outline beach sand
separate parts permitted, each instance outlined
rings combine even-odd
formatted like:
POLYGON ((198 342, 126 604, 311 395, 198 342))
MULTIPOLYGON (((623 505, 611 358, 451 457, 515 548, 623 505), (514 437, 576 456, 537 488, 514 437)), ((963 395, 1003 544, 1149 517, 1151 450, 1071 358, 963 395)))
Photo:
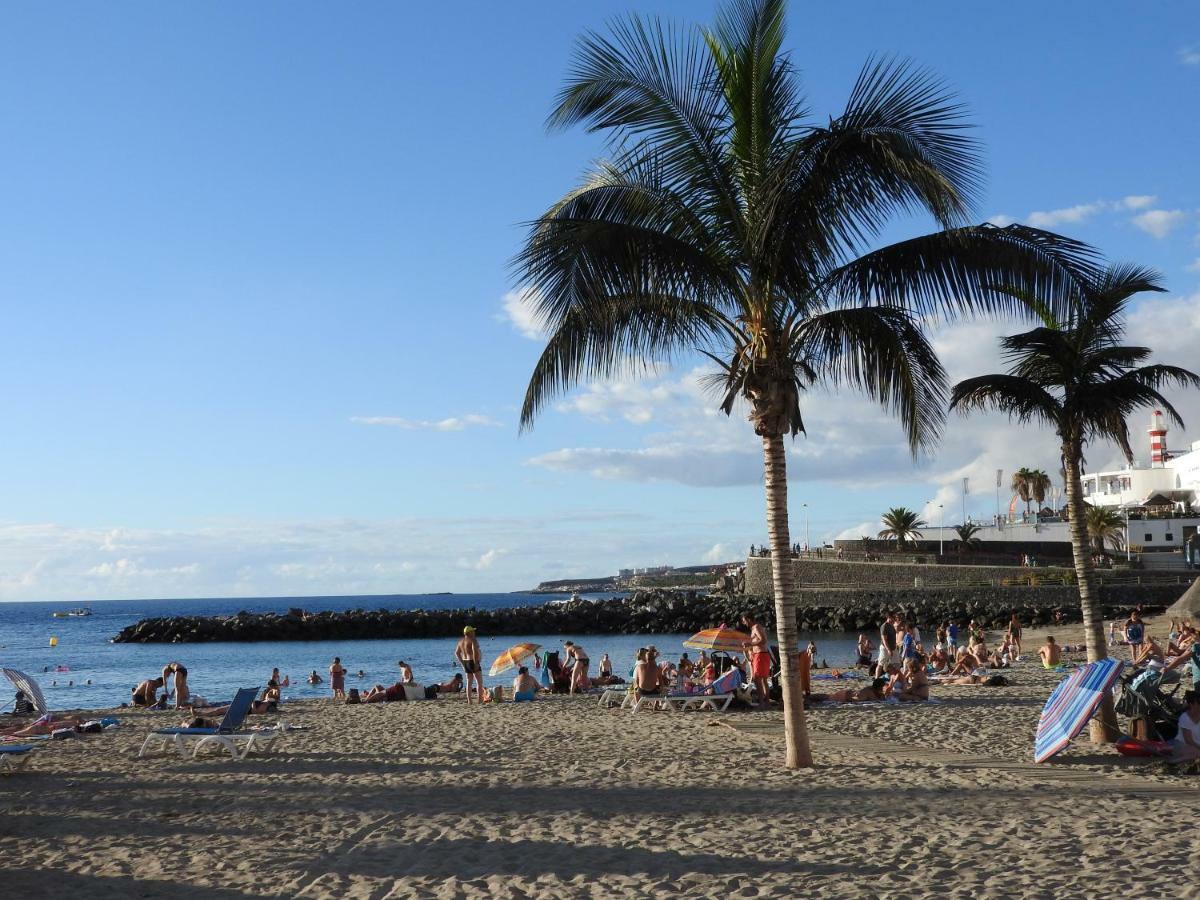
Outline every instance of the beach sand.
MULTIPOLYGON (((1157 762, 1128 761, 1081 738, 1051 765, 1033 766, 1030 751, 1039 711, 1058 676, 1025 664, 1011 671, 1012 687, 935 687, 938 703, 812 709, 809 716, 817 768, 797 773, 783 771, 780 713, 638 713, 600 709, 593 698, 554 698, 532 704, 470 707, 460 700, 349 707, 319 700, 287 704, 282 719, 309 729, 286 735, 274 753, 236 762, 215 755, 194 761, 167 754, 137 761, 135 754, 150 727, 178 723, 179 714, 121 711, 122 726, 109 733, 46 746, 23 773, 0 780, 0 894, 6 897, 502 897, 847 897, 942 894, 954 897, 1196 896, 1198 778, 1170 772, 1157 762)), ((1078 640, 1078 627, 1052 630, 1062 643, 1078 640)), ((1038 634, 1029 632, 1025 651, 1036 650, 1038 634)))

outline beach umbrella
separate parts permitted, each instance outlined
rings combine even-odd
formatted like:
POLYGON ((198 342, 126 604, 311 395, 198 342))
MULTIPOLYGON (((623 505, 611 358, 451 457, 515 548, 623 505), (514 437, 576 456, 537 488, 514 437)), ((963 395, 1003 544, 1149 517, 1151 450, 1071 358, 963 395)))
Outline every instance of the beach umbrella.
POLYGON ((28 675, 18 670, 3 667, 0 672, 11 682, 16 689, 22 691, 34 706, 39 713, 45 713, 49 711, 48 706, 36 681, 28 675))
POLYGON ((743 645, 751 640, 750 634, 724 627, 717 628, 702 630, 683 642, 683 646, 690 649, 706 651, 721 651, 735 653, 741 653, 745 651, 743 645))
POLYGON ((1190 619, 1200 622, 1200 579, 1198 577, 1175 603, 1166 610, 1163 617, 1170 618, 1179 618, 1190 619))
POLYGON ((492 664, 489 670, 489 676, 495 676, 512 668, 522 665, 524 661, 534 656, 540 645, 529 643, 519 643, 500 654, 492 664))
POLYGON ((1078 667, 1060 682, 1050 696, 1040 716, 1035 742, 1035 762, 1041 763, 1063 750, 1071 740, 1081 732, 1100 705, 1106 693, 1113 688, 1125 663, 1115 659, 1107 658, 1078 667))

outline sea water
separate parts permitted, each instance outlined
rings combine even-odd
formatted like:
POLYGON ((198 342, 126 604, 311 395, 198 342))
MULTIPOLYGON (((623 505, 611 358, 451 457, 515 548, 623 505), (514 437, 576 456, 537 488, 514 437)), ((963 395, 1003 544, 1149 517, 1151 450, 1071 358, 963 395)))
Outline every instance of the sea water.
MULTIPOLYGON (((216 702, 228 699, 238 687, 262 687, 276 666, 292 683, 282 691, 284 699, 330 696, 328 668, 336 655, 349 673, 346 686, 364 688, 397 681, 399 659, 411 665, 417 682, 430 684, 446 680, 455 673, 454 638, 255 642, 251 643, 115 644, 110 640, 123 628, 143 618, 166 616, 229 616, 241 611, 286 613, 292 607, 312 612, 360 609, 487 609, 542 604, 557 598, 537 594, 509 593, 502 594, 402 595, 391 596, 107 601, 91 603, 92 616, 55 619, 51 613, 72 608, 72 603, 0 602, 0 666, 21 670, 36 678, 53 709, 109 708, 129 701, 132 687, 145 678, 156 676, 167 662, 179 661, 188 669, 191 691, 216 702), (315 670, 324 682, 313 686, 304 680, 315 670)), ((486 662, 516 643, 531 642, 559 652, 567 639, 586 647, 595 674, 602 653, 609 653, 615 673, 628 679, 638 648, 654 644, 663 659, 677 659, 687 635, 490 635, 478 634, 486 662)), ((802 647, 811 639, 818 645, 817 658, 835 666, 847 666, 855 659, 853 635, 821 633, 801 635, 802 647)), ((514 673, 484 680, 489 685, 510 683, 514 673)), ((13 699, 0 682, 0 709, 13 699)))

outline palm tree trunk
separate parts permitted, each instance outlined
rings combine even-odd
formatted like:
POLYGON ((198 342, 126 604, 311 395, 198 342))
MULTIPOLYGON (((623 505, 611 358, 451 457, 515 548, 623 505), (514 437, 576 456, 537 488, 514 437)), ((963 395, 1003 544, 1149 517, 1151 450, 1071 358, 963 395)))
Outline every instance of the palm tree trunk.
MULTIPOLYGON (((1080 476, 1081 447, 1064 444, 1063 453, 1073 555, 1083 618, 1088 661, 1093 662, 1107 657, 1102 617, 1098 605, 1099 598, 1090 553, 1091 545, 1087 534, 1086 511, 1080 476)), ((1093 743, 1112 743, 1118 738, 1119 731, 1111 693, 1106 695, 1098 713, 1090 722, 1090 734, 1093 743)))
POLYGON ((771 545, 777 637, 780 651, 781 671, 780 679, 783 697, 787 769, 813 766, 808 738, 800 679, 795 589, 788 516, 785 446, 782 434, 763 435, 765 489, 768 533, 771 545))

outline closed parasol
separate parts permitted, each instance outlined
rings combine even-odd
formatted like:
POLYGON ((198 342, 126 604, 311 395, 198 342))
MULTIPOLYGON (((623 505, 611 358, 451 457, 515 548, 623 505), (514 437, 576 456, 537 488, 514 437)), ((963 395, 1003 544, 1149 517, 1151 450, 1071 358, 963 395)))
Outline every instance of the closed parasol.
POLYGON ((683 646, 690 649, 709 651, 721 651, 731 653, 742 653, 745 649, 743 645, 750 642, 751 638, 749 634, 733 629, 723 627, 703 630, 683 642, 683 646))
POLYGON ((522 665, 525 661, 534 656, 540 645, 529 643, 521 643, 511 647, 498 656, 489 669, 489 676, 495 676, 515 667, 522 665))
POLYGON ((1063 750, 1083 729, 1118 679, 1124 663, 1115 659, 1108 658, 1084 665, 1072 672, 1058 684, 1050 696, 1041 714, 1035 740, 1035 762, 1041 763, 1063 750))
POLYGON ((3 667, 0 672, 11 682, 16 689, 22 691, 39 713, 45 713, 49 711, 48 706, 36 681, 28 675, 18 670, 3 667))

